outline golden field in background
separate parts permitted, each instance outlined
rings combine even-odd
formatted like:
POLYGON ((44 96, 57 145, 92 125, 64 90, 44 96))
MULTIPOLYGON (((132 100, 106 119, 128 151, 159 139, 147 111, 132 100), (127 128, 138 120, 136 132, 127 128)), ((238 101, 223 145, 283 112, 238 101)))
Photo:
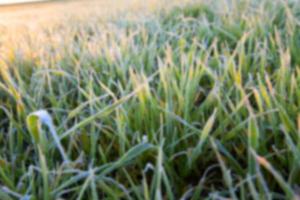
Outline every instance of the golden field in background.
MULTIPOLYGON (((46 30, 50 31, 58 27, 62 29, 71 29, 80 23, 85 24, 101 25, 105 24, 104 22, 118 18, 135 19, 146 18, 152 13, 159 10, 167 8, 169 9, 173 6, 183 4, 192 0, 186 0, 182 1, 176 0, 171 3, 167 1, 153 0, 143 0, 145 1, 135 0, 68 0, 66 1, 40 2, 25 3, 21 4, 5 5, 0 6, 0 49, 1 57, 3 57, 7 51, 11 51, 11 47, 18 45, 23 45, 21 40, 26 40, 29 38, 43 38, 46 30)), ((69 32, 63 35, 57 35, 62 39, 68 36, 69 32)), ((36 44, 45 45, 45 41, 36 44)))
POLYGON ((168 6, 176 4, 181 3, 187 2, 187 0, 181 1, 172 1, 172 3, 166 1, 154 0, 146 0, 142 1, 138 0, 109 0, 111 1, 103 0, 75 0, 73 1, 65 1, 43 2, 32 3, 0 6, 0 26, 4 27, 15 26, 24 26, 49 25, 67 18, 83 18, 88 17, 93 18, 95 17, 110 18, 117 15, 118 16, 125 12, 132 14, 144 14, 162 7, 168 3, 168 6))

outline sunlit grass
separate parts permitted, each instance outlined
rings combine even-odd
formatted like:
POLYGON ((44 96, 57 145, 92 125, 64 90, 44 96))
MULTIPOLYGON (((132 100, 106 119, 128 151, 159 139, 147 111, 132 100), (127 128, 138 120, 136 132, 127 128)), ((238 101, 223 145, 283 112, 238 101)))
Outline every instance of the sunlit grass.
POLYGON ((82 19, 65 20, 34 32, 30 31, 2 38, 0 69, 0 180, 0 199, 199 199, 299 199, 300 175, 300 67, 299 3, 294 2, 266 0, 262 1, 234 1, 228 5, 224 1, 200 2, 188 4, 135 18, 118 17, 104 22, 96 16, 82 19))

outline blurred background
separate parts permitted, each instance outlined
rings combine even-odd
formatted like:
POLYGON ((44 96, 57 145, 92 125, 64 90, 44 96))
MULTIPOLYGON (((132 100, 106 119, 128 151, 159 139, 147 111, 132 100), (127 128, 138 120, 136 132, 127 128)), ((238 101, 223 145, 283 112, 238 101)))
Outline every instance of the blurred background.
POLYGON ((158 7, 161 7, 163 1, 155 0, 145 0, 143 1, 133 0, 68 0, 56 1, 22 0, 0 0, 0 28, 12 26, 16 26, 19 28, 24 25, 28 27, 42 24, 43 25, 56 22, 65 19, 73 18, 80 19, 86 18, 89 15, 89 19, 101 17, 103 19, 107 17, 111 19, 116 14, 119 16, 126 12, 130 11, 131 14, 143 13, 148 12, 158 7))
POLYGON ((0 4, 2 5, 6 4, 5 5, 9 4, 22 3, 26 3, 33 2, 44 1, 42 0, 0 0, 0 4))

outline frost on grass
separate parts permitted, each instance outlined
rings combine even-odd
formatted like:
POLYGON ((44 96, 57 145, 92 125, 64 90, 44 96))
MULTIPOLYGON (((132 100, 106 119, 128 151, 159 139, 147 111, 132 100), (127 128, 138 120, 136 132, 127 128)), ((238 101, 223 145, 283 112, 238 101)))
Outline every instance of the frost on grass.
POLYGON ((33 33, 27 32, 14 39, 21 42, 7 42, 2 44, 7 53, 0 56, 0 128, 0 199, 19 198, 25 196, 34 199, 190 199, 295 199, 300 183, 299 135, 300 131, 300 61, 299 38, 300 4, 295 1, 237 1, 199 1, 170 10, 166 7, 150 16, 134 19, 120 18, 103 23, 94 15, 86 20, 62 22, 33 33), (40 107, 51 111, 51 115, 40 107))

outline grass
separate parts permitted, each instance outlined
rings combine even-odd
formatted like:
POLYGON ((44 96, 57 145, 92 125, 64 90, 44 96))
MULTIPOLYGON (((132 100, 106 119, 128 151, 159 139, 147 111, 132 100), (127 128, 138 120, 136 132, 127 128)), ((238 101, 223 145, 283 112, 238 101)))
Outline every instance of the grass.
POLYGON ((82 21, 67 21, 45 28, 41 31, 23 33, 11 40, 2 38, 2 48, 0 74, 0 199, 182 199, 300 199, 300 56, 300 9, 298 1, 236 1, 193 2, 183 7, 162 10, 144 18, 134 19, 117 19, 104 23, 97 19, 82 21))

